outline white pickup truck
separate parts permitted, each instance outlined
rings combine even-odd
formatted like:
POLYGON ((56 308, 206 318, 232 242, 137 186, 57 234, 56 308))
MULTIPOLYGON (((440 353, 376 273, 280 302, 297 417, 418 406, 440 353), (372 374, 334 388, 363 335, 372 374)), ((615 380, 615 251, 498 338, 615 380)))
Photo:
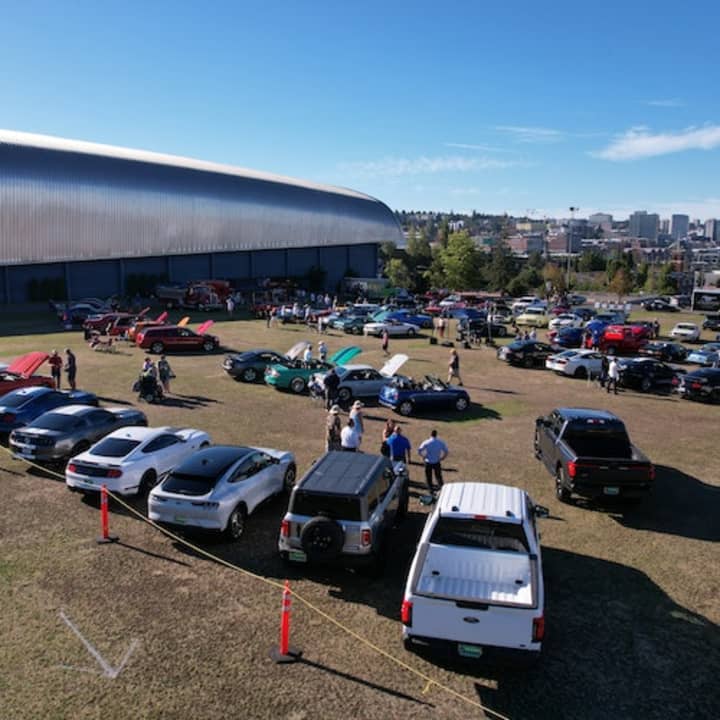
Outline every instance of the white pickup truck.
POLYGON ((516 656, 531 660, 539 656, 544 632, 544 596, 542 566, 536 518, 548 516, 547 509, 533 504, 526 492, 517 488, 493 484, 466 482, 445 485, 439 495, 437 505, 427 519, 407 580, 401 612, 405 647, 409 650, 444 650, 455 656, 475 659, 484 656, 516 656))

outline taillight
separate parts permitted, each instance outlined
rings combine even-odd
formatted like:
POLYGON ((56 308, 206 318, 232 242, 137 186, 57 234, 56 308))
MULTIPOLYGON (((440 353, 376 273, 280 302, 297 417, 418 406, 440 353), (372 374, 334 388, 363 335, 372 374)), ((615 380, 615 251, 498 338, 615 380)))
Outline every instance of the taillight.
POLYGON ((532 642, 541 642, 544 638, 545 628, 545 624, 544 615, 536 618, 534 618, 533 621, 532 642))
POLYGON ((76 472, 77 468, 77 466, 73 463, 69 463, 67 467, 67 470, 70 472, 76 472))
POLYGON ((401 621, 405 626, 410 627, 412 626, 412 617, 413 603, 408 600, 403 600, 401 607, 401 621))
POLYGON ((141 332, 136 335, 136 341, 139 345, 140 344, 143 342, 144 338, 144 333, 141 332))
POLYGON ((7 423, 13 423, 17 417, 13 414, 9 413, 6 413, 0 416, 0 422, 7 423))
POLYGON ((118 478, 122 476, 122 471, 119 469, 109 469, 106 476, 109 478, 118 478))
POLYGON ((702 388, 702 384, 698 382, 692 382, 690 386, 693 390, 699 390, 702 388))
POLYGON ((570 478, 574 478, 576 476, 577 472, 577 465, 574 461, 570 461, 567 466, 568 474, 570 478))
POLYGON ((280 533, 281 537, 286 538, 290 537, 290 522, 287 520, 282 520, 281 522, 280 533))
POLYGON ((363 529, 361 532, 361 544, 363 547, 367 547, 371 545, 372 541, 372 533, 371 529, 363 529))
POLYGON ((649 467, 649 478, 652 482, 653 481, 655 480, 656 474, 655 466, 651 464, 649 467))

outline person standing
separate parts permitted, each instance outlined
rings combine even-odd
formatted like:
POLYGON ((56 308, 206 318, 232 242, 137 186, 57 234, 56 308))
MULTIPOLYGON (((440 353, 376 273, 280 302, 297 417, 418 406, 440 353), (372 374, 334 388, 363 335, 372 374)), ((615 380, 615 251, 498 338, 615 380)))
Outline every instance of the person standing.
POLYGON ((303 361, 306 366, 310 365, 312 361, 312 344, 308 344, 304 352, 303 357, 303 361))
POLYGON ((167 360, 165 355, 162 355, 158 363, 157 368, 160 382, 161 382, 163 389, 166 394, 170 394, 170 380, 175 377, 175 376, 167 360))
POLYGON ((349 416, 354 422, 356 433, 358 434, 361 444, 364 431, 364 416, 362 410, 364 405, 360 400, 356 400, 351 407, 349 416))
POLYGON ((653 322, 653 334, 655 339, 659 339, 660 335, 660 324, 658 318, 655 318, 653 322))
POLYGON ((439 318, 438 319, 438 333, 441 340, 445 339, 444 338, 445 332, 445 319, 442 314, 441 314, 439 318))
POLYGON ((226 306, 229 317, 232 318, 234 312, 235 306, 235 301, 231 293, 227 298, 226 302, 226 306))
POLYGON ((335 368, 331 368, 324 379, 326 408, 328 409, 332 408, 336 404, 340 379, 335 370, 335 368))
POLYGON ((607 355, 602 355, 601 361, 600 378, 599 376, 600 387, 604 388, 608 380, 609 361, 607 355))
POLYGON ((383 428, 382 435, 382 439, 380 449, 381 454, 386 457, 390 457, 390 449, 387 442, 389 437, 394 433, 396 425, 395 421, 391 418, 388 418, 383 428))
POLYGON ((61 374, 63 362, 56 349, 53 349, 48 360, 51 370, 51 375, 55 383, 55 389, 59 390, 61 386, 61 374))
POLYGON ((328 412, 326 420, 326 451, 341 450, 341 423, 339 415, 341 408, 337 405, 333 405, 328 412))
POLYGON ((418 449, 418 453, 423 459, 425 467, 425 477, 429 492, 432 494, 434 490, 432 480, 434 474, 438 490, 442 488, 443 484, 441 463, 448 456, 449 452, 447 446, 438 436, 437 430, 433 429, 429 438, 422 442, 418 449))
POLYGON ((384 327, 382 335, 382 344, 381 346, 385 356, 389 356, 389 334, 387 328, 384 327))
POLYGON ((321 362, 326 362, 328 349, 325 343, 322 339, 318 345, 318 356, 321 362))
POLYGON ((389 449, 389 457, 394 462, 403 462, 409 465, 410 461, 411 443, 403 434, 400 426, 396 425, 392 434, 387 440, 387 444, 389 449))
POLYGON ((65 368, 69 385, 71 390, 76 390, 76 384, 77 364, 76 357, 69 347, 65 349, 66 356, 65 368))
POLYGON ((620 375, 619 370, 619 365, 616 357, 612 357, 609 363, 608 372, 608 377, 606 390, 608 394, 612 385, 614 394, 618 395, 617 386, 620 375))
POLYGON ((447 381, 448 385, 451 384, 452 378, 457 378, 459 386, 464 386, 460 374, 460 363, 459 356, 456 350, 453 348, 450 354, 450 359, 448 363, 448 376, 447 381))
POLYGON ((341 450, 348 452, 357 452, 360 445, 360 438, 355 427, 355 423, 352 418, 348 418, 347 425, 342 429, 340 437, 341 439, 341 450))

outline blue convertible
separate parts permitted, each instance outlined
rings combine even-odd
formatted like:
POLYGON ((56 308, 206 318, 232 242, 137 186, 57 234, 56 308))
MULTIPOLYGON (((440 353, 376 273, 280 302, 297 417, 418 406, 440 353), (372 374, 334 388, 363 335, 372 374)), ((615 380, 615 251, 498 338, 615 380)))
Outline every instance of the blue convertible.
POLYGON ((417 326, 424 329, 432 328, 433 324, 433 319, 431 315, 417 313, 403 309, 391 311, 387 314, 385 319, 394 319, 417 326))
POLYGON ((6 434, 17 428, 27 425, 46 412, 65 405, 78 404, 98 406, 98 399, 94 394, 83 391, 60 391, 45 387, 34 386, 14 390, 0 397, 0 434, 6 434))
POLYGON ((422 382, 415 382, 407 377, 397 376, 387 385, 382 388, 379 397, 379 403, 405 416, 417 413, 439 411, 453 409, 459 412, 465 412, 470 406, 470 399, 468 393, 461 387, 448 385, 435 376, 428 375, 422 382))

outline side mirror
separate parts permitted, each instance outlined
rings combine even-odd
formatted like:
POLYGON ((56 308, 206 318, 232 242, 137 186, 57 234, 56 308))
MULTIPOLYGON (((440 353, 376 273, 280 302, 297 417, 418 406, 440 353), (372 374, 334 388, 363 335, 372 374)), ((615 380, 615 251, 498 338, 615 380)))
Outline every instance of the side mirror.
POLYGON ((534 513, 536 517, 541 518, 548 518, 550 514, 548 508, 540 505, 534 505, 534 513))
POLYGON ((549 426, 549 421, 544 417, 540 417, 536 418, 536 426, 543 426, 545 427, 549 426))

